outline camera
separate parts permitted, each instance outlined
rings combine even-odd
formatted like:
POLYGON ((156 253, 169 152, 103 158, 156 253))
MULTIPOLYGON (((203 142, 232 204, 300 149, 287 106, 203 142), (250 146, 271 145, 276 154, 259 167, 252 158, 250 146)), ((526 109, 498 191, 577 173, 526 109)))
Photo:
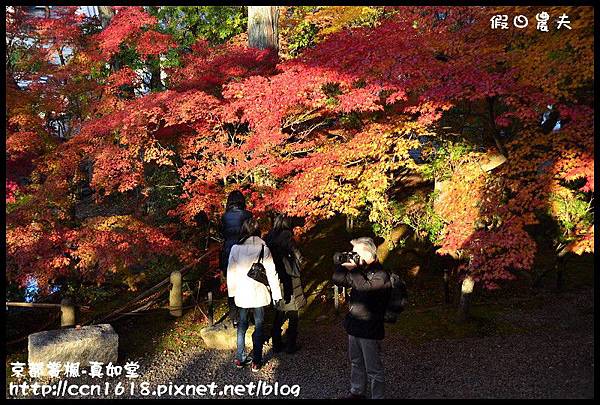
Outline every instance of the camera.
POLYGON ((336 252, 333 256, 333 260, 335 265, 339 265, 341 264, 350 262, 351 260, 355 262, 353 263, 359 264, 360 259, 360 255, 358 253, 354 252, 336 252))

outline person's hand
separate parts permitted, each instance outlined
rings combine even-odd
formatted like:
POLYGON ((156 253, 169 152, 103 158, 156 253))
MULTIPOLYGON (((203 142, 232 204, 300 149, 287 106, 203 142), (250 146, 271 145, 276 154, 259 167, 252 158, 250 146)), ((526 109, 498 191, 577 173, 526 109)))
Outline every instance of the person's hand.
POLYGON ((282 300, 280 299, 276 300, 273 300, 273 304, 275 308, 279 307, 279 303, 280 304, 282 300))
POLYGON ((349 262, 341 264, 344 267, 349 270, 351 270, 357 267, 357 264, 352 260, 349 261, 349 262))

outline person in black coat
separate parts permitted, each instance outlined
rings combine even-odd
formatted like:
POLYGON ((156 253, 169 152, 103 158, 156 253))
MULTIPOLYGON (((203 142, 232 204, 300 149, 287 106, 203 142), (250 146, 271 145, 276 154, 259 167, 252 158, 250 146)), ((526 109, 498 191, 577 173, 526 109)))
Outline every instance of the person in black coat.
MULTIPOLYGON (((242 225, 246 219, 252 218, 252 214, 246 210, 245 197, 239 190, 234 190, 228 196, 226 206, 226 210, 222 217, 221 226, 221 232, 224 239, 223 247, 220 258, 220 267, 225 278, 227 275, 228 262, 231 248, 239 242, 242 225)), ((238 315, 236 306, 233 299, 228 298, 229 316, 234 326, 237 326, 238 315)))
POLYGON ((278 352, 282 350, 282 326, 286 319, 289 319, 289 325, 286 333, 287 341, 285 349, 287 353, 292 354, 298 350, 297 340, 299 319, 298 310, 306 304, 300 277, 300 271, 302 259, 301 255, 295 244, 289 218, 278 213, 274 218, 272 229, 264 239, 272 254, 278 276, 280 281, 283 298, 277 305, 272 331, 273 352, 278 352))
POLYGON ((381 359, 381 346, 380 342, 384 336, 384 319, 391 292, 391 284, 389 274, 377 259, 376 246, 371 238, 363 237, 351 241, 354 252, 358 253, 360 257, 359 263, 350 262, 337 265, 332 276, 332 281, 339 286, 351 288, 349 303, 349 312, 344 319, 343 325, 349 337, 349 352, 351 363, 351 386, 349 399, 364 398, 366 390, 367 376, 371 383, 371 392, 372 398, 382 398, 384 391, 384 371, 381 359))

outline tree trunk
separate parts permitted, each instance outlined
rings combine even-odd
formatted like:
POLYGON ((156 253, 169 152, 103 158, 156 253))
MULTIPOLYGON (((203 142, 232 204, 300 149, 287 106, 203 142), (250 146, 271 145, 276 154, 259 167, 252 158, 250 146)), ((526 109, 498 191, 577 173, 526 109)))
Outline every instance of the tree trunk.
POLYGON ((458 322, 462 322, 466 321, 469 317, 469 312, 471 300, 474 284, 474 280, 470 276, 466 276, 462 283, 460 303, 459 305, 457 317, 458 322))
POLYGON ((347 215, 346 216, 346 231, 349 233, 351 233, 353 229, 353 219, 351 216, 347 215))
POLYGON ((377 246, 377 257, 382 264, 387 258, 392 250, 396 249, 397 243, 409 232, 409 228, 403 224, 394 228, 388 237, 386 237, 382 243, 377 246))
POLYGON ((498 137, 498 133, 497 128, 495 122, 495 118, 494 107, 495 97, 487 97, 489 111, 489 115, 491 132, 493 139, 500 153, 506 157, 509 157, 506 149, 498 137))
MULTIPOLYGON (((105 29, 110 23, 115 14, 115 13, 111 6, 98 6, 98 8, 102 29, 105 29)), ((111 59, 110 64, 111 72, 114 73, 120 69, 120 64, 118 60, 113 56, 111 59)))
MULTIPOLYGON (((149 85, 151 91, 162 90, 164 89, 164 87, 161 79, 162 71, 160 63, 160 56, 149 56, 146 65, 151 75, 149 85)), ((160 10, 160 6, 148 6, 151 10, 153 15, 158 15, 160 10)))
POLYGON ((568 244, 568 245, 561 249, 556 258, 555 267, 557 271, 556 285, 556 289, 560 291, 564 288, 564 270, 566 263, 566 255, 570 250, 572 244, 568 244))
POLYGON ((253 48, 264 49, 271 48, 278 51, 278 6, 248 6, 248 36, 249 46, 253 48))
POLYGON ((150 79, 149 86, 151 91, 162 90, 164 89, 163 82, 162 84, 161 76, 160 57, 149 57, 147 62, 147 66, 151 76, 150 79))
POLYGON ((444 290, 444 300, 445 304, 450 304, 450 297, 449 276, 449 268, 448 270, 447 268, 443 270, 444 290))
POLYGON ((109 24, 114 15, 114 12, 111 6, 98 6, 99 13, 102 26, 102 29, 105 29, 109 24))
POLYGON ((554 265, 550 268, 548 268, 536 277, 532 282, 532 288, 538 288, 541 286, 542 280, 545 276, 554 270, 556 270, 556 289, 561 290, 564 286, 564 276, 563 271, 565 266, 566 258, 566 254, 569 253, 571 246, 567 245, 562 248, 558 253, 555 259, 554 265))
POLYGON ((564 275, 563 271, 564 267, 564 259, 561 258, 557 260, 556 266, 557 270, 556 289, 559 291, 563 290, 564 286, 564 275))

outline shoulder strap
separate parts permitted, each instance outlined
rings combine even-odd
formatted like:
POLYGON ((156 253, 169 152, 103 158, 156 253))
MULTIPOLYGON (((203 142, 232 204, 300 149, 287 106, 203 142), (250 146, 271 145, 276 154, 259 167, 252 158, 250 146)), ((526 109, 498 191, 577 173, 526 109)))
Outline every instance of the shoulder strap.
POLYGON ((261 246, 261 249, 258 260, 259 263, 262 263, 264 256, 264 249, 265 245, 263 243, 261 246))

